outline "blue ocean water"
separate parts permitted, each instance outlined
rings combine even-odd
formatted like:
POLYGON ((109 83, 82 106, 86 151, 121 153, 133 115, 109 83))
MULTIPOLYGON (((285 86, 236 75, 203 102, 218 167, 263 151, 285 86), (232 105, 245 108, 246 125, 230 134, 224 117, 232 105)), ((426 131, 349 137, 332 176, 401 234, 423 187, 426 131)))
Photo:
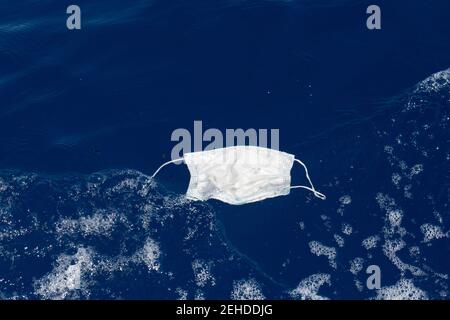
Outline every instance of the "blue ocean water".
MULTIPOLYGON (((366 28, 366 9, 373 1, 345 0, 307 0, 75 1, 82 11, 82 30, 66 29, 68 1, 25 0, 15 3, 0 0, 0 297, 4 299, 315 299, 449 299, 450 178, 450 3, 446 1, 376 1, 382 11, 382 30, 371 31, 366 28), (191 202, 184 198, 190 175, 184 165, 165 168, 155 181, 149 177, 157 167, 169 159, 172 148, 171 133, 178 128, 192 129, 196 119, 206 128, 279 128, 281 150, 294 154, 307 164, 316 187, 328 197, 324 202, 301 190, 293 190, 290 195, 241 206, 231 206, 217 201, 191 202), (381 289, 368 289, 366 267, 377 264, 381 271, 381 289)), ((292 172, 293 182, 304 183, 304 172, 296 166, 292 172)))

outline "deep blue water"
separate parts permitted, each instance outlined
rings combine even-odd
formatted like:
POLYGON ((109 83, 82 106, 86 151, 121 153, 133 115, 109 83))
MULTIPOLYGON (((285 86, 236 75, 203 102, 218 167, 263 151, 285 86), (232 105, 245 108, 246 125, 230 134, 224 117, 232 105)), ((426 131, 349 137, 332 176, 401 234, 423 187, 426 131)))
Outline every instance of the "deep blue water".
MULTIPOLYGON (((373 1, 339 0, 304 0, 76 1, 82 12, 82 30, 66 29, 68 1, 25 0, 15 3, 2 0, 0 6, 0 295, 4 299, 94 299, 257 298, 280 299, 325 297, 330 299, 409 298, 449 299, 450 194, 450 4, 447 0, 421 1, 376 1, 382 12, 382 30, 369 31, 366 27, 366 9, 373 1), (293 154, 307 163, 316 188, 328 196, 323 202, 300 190, 293 190, 290 195, 241 206, 231 206, 214 200, 203 203, 187 201, 184 196, 190 177, 185 165, 166 167, 155 181, 148 177, 160 164, 170 159, 172 131, 180 127, 193 131, 194 120, 202 120, 204 128, 280 129, 280 149, 293 154), (381 290, 368 290, 366 269, 371 264, 381 268, 381 290)), ((301 167, 292 171, 293 182, 305 182, 301 167)))

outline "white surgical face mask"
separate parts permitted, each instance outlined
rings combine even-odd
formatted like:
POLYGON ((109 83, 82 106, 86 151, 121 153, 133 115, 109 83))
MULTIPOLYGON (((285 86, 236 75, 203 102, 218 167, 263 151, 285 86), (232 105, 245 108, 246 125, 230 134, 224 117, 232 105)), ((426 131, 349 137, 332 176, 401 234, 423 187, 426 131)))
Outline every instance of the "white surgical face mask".
POLYGON ((237 205, 255 202, 265 199, 290 194, 290 189, 301 188, 311 191, 318 198, 325 200, 326 196, 315 190, 305 164, 290 154, 271 149, 251 146, 236 146, 200 152, 185 153, 183 158, 170 161, 165 163, 153 174, 152 179, 166 165, 184 160, 191 174, 190 182, 186 195, 187 199, 204 201, 213 198, 230 204, 237 205), (310 186, 290 186, 291 182, 290 172, 295 160, 304 167, 306 176, 310 186))

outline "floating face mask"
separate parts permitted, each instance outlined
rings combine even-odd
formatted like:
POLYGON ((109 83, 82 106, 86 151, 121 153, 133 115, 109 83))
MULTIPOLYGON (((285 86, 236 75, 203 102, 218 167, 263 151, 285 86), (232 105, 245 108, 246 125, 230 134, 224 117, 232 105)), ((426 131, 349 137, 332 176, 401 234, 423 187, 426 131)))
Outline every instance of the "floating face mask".
POLYGON ((236 146, 200 152, 185 153, 183 158, 169 161, 160 166, 152 176, 152 179, 166 165, 184 160, 190 172, 191 177, 186 195, 187 199, 205 201, 213 198, 234 205, 238 205, 255 202, 265 199, 289 194, 291 189, 302 188, 310 191, 318 198, 325 200, 326 196, 317 191, 312 184, 306 165, 293 155, 275 150, 260 147, 248 146, 236 146), (295 161, 304 167, 306 176, 310 186, 291 186, 291 177, 290 172, 295 161))

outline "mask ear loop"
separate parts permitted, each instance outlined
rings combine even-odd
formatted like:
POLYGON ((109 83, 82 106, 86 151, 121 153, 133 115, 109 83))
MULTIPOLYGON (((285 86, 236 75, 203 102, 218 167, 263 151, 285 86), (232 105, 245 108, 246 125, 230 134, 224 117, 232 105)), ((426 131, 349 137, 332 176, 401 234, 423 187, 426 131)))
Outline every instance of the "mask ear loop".
POLYGON ((298 185, 300 186, 291 186, 290 189, 294 189, 299 188, 305 189, 310 191, 318 198, 322 200, 326 200, 326 196, 315 189, 313 184, 310 178, 307 167, 306 166, 303 162, 297 159, 294 159, 294 160, 303 166, 305 170, 306 177, 311 187, 304 186, 298 185))
POLYGON ((173 160, 163 163, 158 169, 157 169, 151 177, 153 179, 159 172, 162 168, 172 163, 178 162, 179 161, 183 161, 184 159, 185 158, 181 158, 173 160))

